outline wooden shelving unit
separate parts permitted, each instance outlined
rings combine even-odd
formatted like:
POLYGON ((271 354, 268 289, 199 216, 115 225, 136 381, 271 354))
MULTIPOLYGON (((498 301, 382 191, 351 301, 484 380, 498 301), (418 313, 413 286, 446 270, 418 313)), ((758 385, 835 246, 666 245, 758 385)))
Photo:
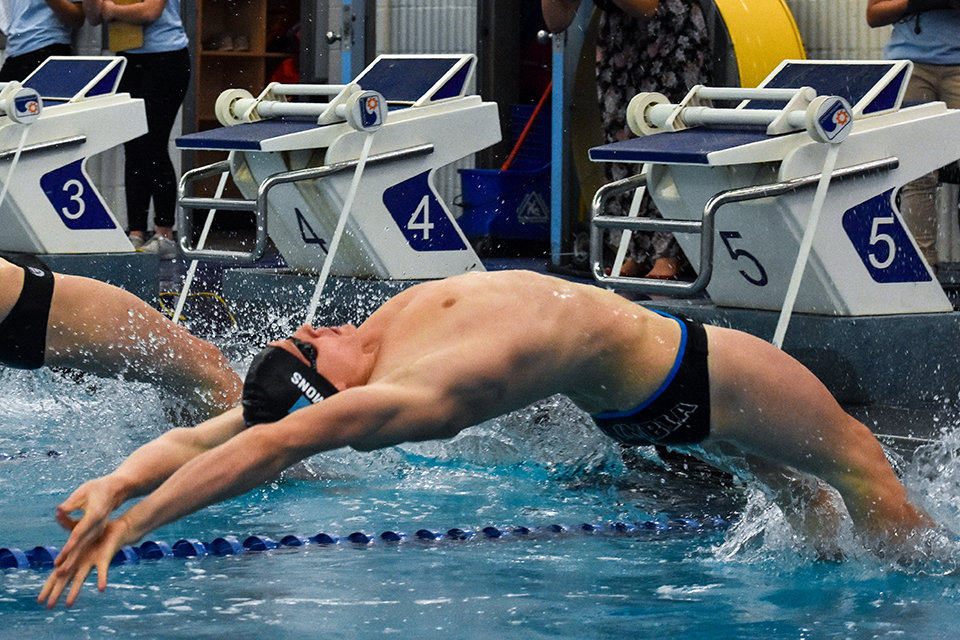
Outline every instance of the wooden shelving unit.
POLYGON ((293 34, 300 17, 300 0, 197 0, 196 87, 195 130, 199 131, 218 126, 214 111, 216 99, 223 90, 234 88, 246 89, 256 96, 263 89, 279 65, 287 58, 298 55, 299 46, 293 34))
MULTIPOLYGON (((297 28, 300 18, 300 0, 196 0, 194 74, 195 93, 192 110, 192 132, 221 127, 215 116, 216 99, 225 89, 245 89, 255 96, 261 92, 277 69, 286 59, 299 56, 297 28)), ((186 159, 187 166, 203 166, 224 159, 224 152, 193 152, 192 158, 186 159)), ((214 196, 215 181, 205 181, 197 186, 195 196, 214 196)), ((218 219, 217 226, 244 226, 249 221, 218 219)), ((225 197, 239 197, 237 190, 230 184, 225 197)), ((233 218, 250 217, 236 214, 233 218)))

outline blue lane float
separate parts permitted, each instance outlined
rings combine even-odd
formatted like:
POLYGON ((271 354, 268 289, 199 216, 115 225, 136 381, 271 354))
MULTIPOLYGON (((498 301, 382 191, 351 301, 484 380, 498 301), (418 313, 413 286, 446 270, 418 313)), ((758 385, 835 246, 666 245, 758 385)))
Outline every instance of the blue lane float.
MULTIPOLYGON (((313 536, 286 535, 278 542, 267 536, 252 535, 241 541, 235 536, 229 535, 216 538, 208 543, 192 538, 182 539, 171 545, 159 540, 147 540, 138 547, 128 546, 119 550, 112 560, 112 565, 130 565, 173 558, 194 558, 210 556, 223 556, 269 551, 280 548, 293 548, 311 545, 323 547, 338 546, 368 547, 378 542, 390 545, 412 542, 420 543, 465 542, 476 540, 541 539, 564 535, 611 536, 655 539, 722 532, 731 525, 725 518, 710 517, 699 520, 686 518, 654 519, 641 522, 584 523, 574 526, 554 524, 531 528, 522 526, 504 527, 489 526, 478 530, 455 528, 444 530, 419 529, 412 535, 399 531, 385 531, 379 534, 357 531, 343 537, 321 532, 313 536)), ((0 570, 33 569, 51 569, 60 550, 55 546, 38 546, 26 551, 14 547, 0 548, 0 570)))

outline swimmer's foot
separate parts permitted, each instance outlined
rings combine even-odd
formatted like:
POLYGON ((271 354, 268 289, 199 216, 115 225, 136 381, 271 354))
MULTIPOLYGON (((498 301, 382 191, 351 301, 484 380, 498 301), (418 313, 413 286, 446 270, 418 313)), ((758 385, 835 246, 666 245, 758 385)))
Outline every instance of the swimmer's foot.
POLYGON ((638 278, 644 276, 640 266, 636 261, 628 257, 624 262, 619 273, 623 277, 634 277, 638 278))
MULTIPOLYGON (((619 274, 622 277, 632 277, 639 278, 643 276, 643 274, 638 263, 631 258, 627 258, 622 265, 619 274)), ((612 268, 607 266, 604 270, 605 275, 610 276, 612 273, 612 268)))

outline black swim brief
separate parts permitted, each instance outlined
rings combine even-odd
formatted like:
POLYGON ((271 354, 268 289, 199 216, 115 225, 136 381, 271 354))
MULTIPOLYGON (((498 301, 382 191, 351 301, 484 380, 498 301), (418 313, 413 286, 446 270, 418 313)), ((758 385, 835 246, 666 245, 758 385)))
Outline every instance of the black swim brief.
POLYGON ((680 348, 674 365, 661 387, 647 400, 636 408, 627 411, 598 414, 592 416, 598 427, 605 433, 621 443, 632 445, 688 445, 700 443, 710 434, 710 415, 709 377, 707 363, 707 335, 702 324, 689 319, 660 314, 675 319, 681 326, 682 332, 680 348))
POLYGON ((46 332, 54 285, 54 277, 52 272, 39 258, 26 254, 0 254, 6 260, 24 269, 24 278, 23 285, 19 298, 8 314, 0 324, 0 365, 23 369, 35 369, 43 366, 46 342, 46 332))

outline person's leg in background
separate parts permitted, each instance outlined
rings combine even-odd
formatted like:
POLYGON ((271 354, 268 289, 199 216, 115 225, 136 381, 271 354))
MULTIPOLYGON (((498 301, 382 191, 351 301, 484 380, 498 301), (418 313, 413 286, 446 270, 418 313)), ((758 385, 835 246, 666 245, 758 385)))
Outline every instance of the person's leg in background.
POLYGON ((5 83, 13 81, 21 82, 37 68, 43 62, 50 56, 67 56, 72 55, 71 46, 63 44, 53 44, 31 52, 20 55, 6 58, 0 71, 0 81, 5 83))
MULTIPOLYGON (((914 237, 925 259, 936 270, 939 259, 936 246, 938 225, 936 203, 937 172, 932 172, 903 186, 900 192, 900 211, 911 233, 914 237)), ((927 102, 940 100, 936 65, 915 64, 913 73, 904 96, 904 102, 927 102)))
POLYGON ((146 134, 125 144, 125 167, 126 197, 130 234, 143 240, 146 234, 149 207, 152 200, 155 212, 156 239, 143 246, 141 250, 157 252, 163 257, 174 257, 176 250, 172 242, 177 190, 177 177, 168 149, 170 134, 189 84, 190 71, 188 51, 184 50, 150 54, 128 55, 128 63, 121 89, 145 100, 148 129, 146 134))

